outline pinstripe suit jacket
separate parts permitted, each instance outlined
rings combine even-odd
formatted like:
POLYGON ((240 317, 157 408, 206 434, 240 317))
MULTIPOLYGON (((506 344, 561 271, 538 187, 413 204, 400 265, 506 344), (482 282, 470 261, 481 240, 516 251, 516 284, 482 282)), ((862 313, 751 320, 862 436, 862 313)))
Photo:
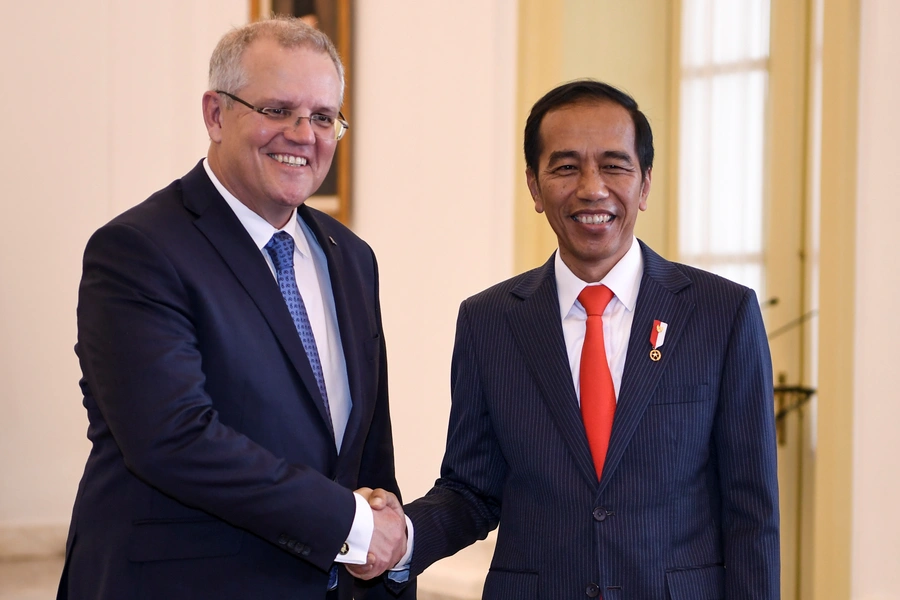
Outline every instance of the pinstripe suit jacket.
POLYGON ((705 272, 664 260, 642 243, 644 269, 606 463, 601 481, 597 481, 571 378, 560 319, 553 262, 497 285, 465 301, 460 308, 452 368, 452 409, 441 477, 426 496, 405 507, 416 529, 411 574, 481 538, 499 524, 498 541, 484 590, 486 600, 601 597, 605 600, 651 600, 770 599, 779 597, 779 524, 770 354, 754 291, 705 272), (650 331, 655 318, 669 324, 660 362, 650 360, 650 331))

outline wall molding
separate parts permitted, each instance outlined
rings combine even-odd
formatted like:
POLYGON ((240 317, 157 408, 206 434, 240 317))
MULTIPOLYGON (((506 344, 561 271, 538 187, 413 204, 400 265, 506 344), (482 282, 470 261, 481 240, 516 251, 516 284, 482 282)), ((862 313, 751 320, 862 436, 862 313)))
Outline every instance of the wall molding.
POLYGON ((22 524, 0 523, 0 560, 15 560, 56 557, 61 556, 65 553, 65 545, 68 529, 68 523, 46 524, 22 524))

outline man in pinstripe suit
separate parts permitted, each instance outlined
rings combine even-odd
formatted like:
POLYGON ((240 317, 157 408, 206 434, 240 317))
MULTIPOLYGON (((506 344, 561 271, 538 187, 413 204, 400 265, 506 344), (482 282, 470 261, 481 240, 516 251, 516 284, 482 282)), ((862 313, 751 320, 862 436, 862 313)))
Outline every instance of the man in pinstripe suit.
POLYGON ((779 523, 770 355, 754 291, 697 269, 666 261, 633 236, 637 213, 647 207, 653 155, 651 127, 633 99, 614 87, 584 79, 553 89, 534 105, 525 129, 526 178, 538 212, 546 215, 560 248, 543 266, 503 282, 465 301, 460 309, 452 368, 452 409, 441 477, 427 495, 404 508, 413 523, 410 575, 482 538, 499 525, 497 545, 482 597, 492 599, 601 597, 605 600, 724 599, 771 599, 779 597, 779 523), (602 316, 607 359, 616 392, 613 425, 598 479, 579 409, 581 398, 579 372, 586 317, 578 296, 586 286, 600 282, 615 294, 602 316))

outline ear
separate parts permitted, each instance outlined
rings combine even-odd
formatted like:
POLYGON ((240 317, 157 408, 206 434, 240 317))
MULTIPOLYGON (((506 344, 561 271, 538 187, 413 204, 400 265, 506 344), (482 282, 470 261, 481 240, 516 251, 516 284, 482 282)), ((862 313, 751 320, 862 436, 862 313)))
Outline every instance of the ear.
POLYGON ((202 101, 202 109, 204 120, 210 140, 215 143, 219 143, 222 139, 223 117, 223 113, 225 109, 224 100, 218 93, 208 90, 203 94, 202 101))
POLYGON ((647 210, 648 203, 647 201, 651 186, 652 166, 647 172, 646 176, 644 177, 641 185, 640 196, 639 209, 643 211, 647 210))
POLYGON ((536 175, 530 167, 526 169, 526 178, 527 184, 535 205, 535 211, 538 213, 543 213, 544 209, 540 189, 536 175))

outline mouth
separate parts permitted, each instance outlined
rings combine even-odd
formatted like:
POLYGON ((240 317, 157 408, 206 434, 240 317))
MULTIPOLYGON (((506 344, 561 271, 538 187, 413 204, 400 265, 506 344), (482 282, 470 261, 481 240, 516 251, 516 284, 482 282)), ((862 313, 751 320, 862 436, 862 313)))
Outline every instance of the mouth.
POLYGON ((309 163, 306 158, 302 157, 285 154, 273 154, 268 154, 269 157, 282 164, 295 167, 305 166, 309 163))
POLYGON ((615 216, 610 214, 577 214, 570 216, 572 220, 578 223, 589 225, 601 224, 610 222, 615 219, 615 216))

